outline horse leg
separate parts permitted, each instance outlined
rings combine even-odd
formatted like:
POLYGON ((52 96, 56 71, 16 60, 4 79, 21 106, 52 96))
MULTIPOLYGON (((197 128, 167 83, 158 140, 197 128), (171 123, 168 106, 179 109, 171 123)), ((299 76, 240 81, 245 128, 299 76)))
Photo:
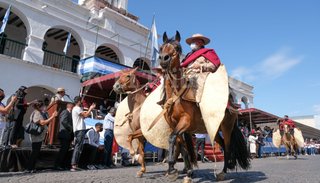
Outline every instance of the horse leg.
POLYGON ((141 166, 141 168, 137 173, 136 177, 141 178, 144 172, 145 174, 146 170, 146 167, 144 157, 145 153, 144 152, 144 137, 142 136, 138 138, 139 142, 139 144, 138 148, 139 154, 138 161, 141 166))
POLYGON ((142 133, 141 129, 136 130, 134 133, 133 133, 129 135, 128 136, 127 141, 129 145, 129 152, 131 156, 134 156, 135 155, 135 151, 132 144, 132 141, 137 138, 142 137, 143 134, 142 133))
POLYGON ((221 181, 224 180, 225 174, 227 173, 228 163, 228 157, 226 149, 224 142, 224 140, 218 133, 215 138, 215 141, 222 147, 224 155, 224 166, 222 171, 218 174, 217 175, 217 181, 221 181))
MULTIPOLYGON (((186 138, 185 136, 188 134, 184 133, 183 135, 183 139, 181 143, 180 144, 181 148, 181 152, 184 160, 185 168, 184 167, 185 172, 187 175, 184 179, 183 183, 191 183, 192 181, 193 169, 192 167, 190 155, 188 153, 187 146, 186 148, 186 143, 185 143, 187 139, 186 138)), ((193 149, 192 150, 193 152, 193 149)))
POLYGON ((225 117, 221 123, 220 129, 221 129, 223 135, 223 139, 219 134, 218 140, 219 138, 222 144, 223 142, 224 146, 223 148, 224 150, 224 166, 222 172, 220 172, 217 176, 217 181, 221 181, 225 179, 225 177, 228 168, 233 169, 234 167, 233 162, 231 162, 230 155, 230 147, 231 137, 232 131, 234 127, 234 122, 235 122, 232 118, 231 114, 227 111, 226 112, 225 117))
POLYGON ((169 137, 169 142, 168 159, 168 166, 169 164, 168 173, 168 177, 173 181, 175 181, 178 177, 178 173, 177 169, 174 168, 174 164, 176 163, 175 155, 177 150, 176 149, 178 145, 177 143, 176 145, 177 136, 179 135, 175 131, 171 133, 169 137))

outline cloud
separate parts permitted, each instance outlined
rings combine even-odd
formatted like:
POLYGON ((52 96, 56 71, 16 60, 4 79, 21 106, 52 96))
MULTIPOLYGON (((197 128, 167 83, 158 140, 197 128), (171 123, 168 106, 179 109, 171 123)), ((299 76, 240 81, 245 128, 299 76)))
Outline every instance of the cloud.
POLYGON ((320 104, 316 105, 314 105, 313 108, 315 112, 315 113, 320 115, 320 104))
POLYGON ((302 56, 294 56, 289 53, 291 53, 291 49, 287 48, 282 48, 276 52, 259 62, 258 64, 251 67, 244 67, 242 66, 235 69, 231 72, 231 76, 241 80, 248 81, 246 82, 254 81, 260 79, 275 79, 281 76, 287 72, 295 66, 302 62, 303 58, 302 56))

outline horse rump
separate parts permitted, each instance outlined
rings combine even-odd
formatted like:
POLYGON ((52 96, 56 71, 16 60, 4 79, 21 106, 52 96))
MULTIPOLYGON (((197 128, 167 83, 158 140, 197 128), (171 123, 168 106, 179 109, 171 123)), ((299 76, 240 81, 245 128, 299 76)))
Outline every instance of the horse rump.
POLYGON ((246 170, 250 168, 250 156, 245 139, 242 133, 236 124, 236 122, 231 135, 230 150, 228 166, 229 169, 235 169, 236 166, 240 166, 241 168, 246 170))

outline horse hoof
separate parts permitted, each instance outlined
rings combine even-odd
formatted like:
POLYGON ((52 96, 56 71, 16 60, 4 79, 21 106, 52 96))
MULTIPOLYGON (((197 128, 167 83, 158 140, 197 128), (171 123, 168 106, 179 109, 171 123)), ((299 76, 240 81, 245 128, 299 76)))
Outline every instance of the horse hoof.
POLYGON ((183 183, 192 183, 193 182, 191 178, 188 177, 184 177, 183 183))
POLYGON ((221 172, 222 173, 217 174, 216 180, 219 181, 223 181, 225 178, 225 173, 221 172))
POLYGON ((143 174, 143 172, 139 171, 138 173, 137 171, 136 178, 142 178, 143 174))
POLYGON ((290 158, 288 154, 286 157, 286 159, 289 159, 290 158))
POLYGON ((174 170, 168 173, 168 177, 170 181, 176 181, 178 178, 178 173, 177 169, 174 169, 174 170))

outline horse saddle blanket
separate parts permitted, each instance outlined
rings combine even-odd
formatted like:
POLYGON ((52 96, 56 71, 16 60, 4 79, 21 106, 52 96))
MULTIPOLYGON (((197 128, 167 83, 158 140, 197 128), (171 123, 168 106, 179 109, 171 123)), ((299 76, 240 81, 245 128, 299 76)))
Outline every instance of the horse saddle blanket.
MULTIPOLYGON (((129 143, 127 140, 129 135, 133 133, 133 132, 130 126, 129 121, 125 121, 127 120, 126 113, 127 115, 130 111, 128 103, 127 97, 121 101, 117 109, 114 125, 114 134, 116 142, 122 147, 126 149, 129 149, 129 143)), ((136 149, 138 148, 138 141, 139 140, 135 139, 132 142, 133 148, 136 149)))
POLYGON ((272 140, 273 144, 276 148, 279 148, 281 144, 281 140, 282 142, 281 137, 280 131, 278 128, 277 130, 273 132, 272 136, 272 140))
POLYGON ((296 142, 299 147, 303 147, 304 145, 304 139, 302 133, 302 131, 298 128, 294 128, 294 137, 296 142))

